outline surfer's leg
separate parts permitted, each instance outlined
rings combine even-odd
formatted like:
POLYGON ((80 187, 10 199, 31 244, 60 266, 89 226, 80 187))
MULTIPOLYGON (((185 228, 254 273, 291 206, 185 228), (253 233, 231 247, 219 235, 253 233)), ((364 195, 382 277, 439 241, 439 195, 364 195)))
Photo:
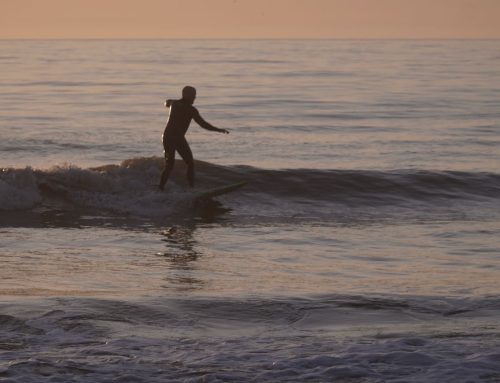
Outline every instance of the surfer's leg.
POLYGON ((165 161, 165 167, 161 175, 161 178, 159 186, 160 190, 164 190, 164 187, 167 181, 174 166, 175 162, 175 146, 171 144, 165 143, 164 147, 165 161))
POLYGON ((194 162, 192 152, 185 138, 183 138, 178 144, 176 148, 182 158, 187 166, 187 175, 188 183, 190 187, 194 187, 194 162))

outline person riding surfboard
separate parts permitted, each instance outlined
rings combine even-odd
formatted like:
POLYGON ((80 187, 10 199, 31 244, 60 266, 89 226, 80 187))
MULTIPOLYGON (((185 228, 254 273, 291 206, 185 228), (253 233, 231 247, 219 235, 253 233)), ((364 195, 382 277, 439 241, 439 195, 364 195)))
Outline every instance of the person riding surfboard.
POLYGON ((189 186, 194 188, 194 162, 192 153, 189 145, 185 137, 191 121, 193 119, 204 129, 221 133, 229 134, 229 131, 225 129, 220 129, 212 125, 203 119, 198 111, 193 105, 196 95, 196 89, 191 86, 185 86, 182 91, 182 98, 178 100, 167 99, 164 106, 170 109, 169 118, 163 134, 163 143, 165 159, 165 167, 161 175, 159 189, 164 190, 165 185, 175 164, 175 152, 178 152, 181 157, 187 165, 187 177, 189 186))

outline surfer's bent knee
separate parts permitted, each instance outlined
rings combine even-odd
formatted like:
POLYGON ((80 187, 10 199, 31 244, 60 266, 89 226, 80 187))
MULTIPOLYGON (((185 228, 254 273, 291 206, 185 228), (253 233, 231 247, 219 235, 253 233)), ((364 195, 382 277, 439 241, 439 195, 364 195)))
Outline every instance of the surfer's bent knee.
POLYGON ((165 168, 170 169, 172 169, 173 168, 175 163, 175 159, 174 159, 170 157, 165 157, 165 168))

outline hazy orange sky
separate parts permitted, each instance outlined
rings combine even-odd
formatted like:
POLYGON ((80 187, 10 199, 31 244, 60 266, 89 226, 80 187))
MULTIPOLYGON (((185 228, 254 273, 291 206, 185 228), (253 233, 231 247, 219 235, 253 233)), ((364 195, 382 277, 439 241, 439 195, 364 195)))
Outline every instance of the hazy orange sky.
POLYGON ((500 38, 500 0, 0 0, 0 38, 500 38))

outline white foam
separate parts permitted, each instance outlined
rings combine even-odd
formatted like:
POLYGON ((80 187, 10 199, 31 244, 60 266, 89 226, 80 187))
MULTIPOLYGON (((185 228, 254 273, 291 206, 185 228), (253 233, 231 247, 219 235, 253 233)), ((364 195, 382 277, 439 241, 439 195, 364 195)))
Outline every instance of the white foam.
POLYGON ((178 212, 191 206, 193 194, 184 192, 173 182, 169 182, 166 192, 160 192, 154 185, 158 183, 158 179, 160 172, 157 161, 153 159, 144 159, 140 158, 123 162, 120 166, 110 166, 93 169, 82 169, 69 164, 53 167, 41 176, 47 184, 64 193, 64 199, 82 207, 97 208, 124 214, 139 216, 154 217, 167 216, 178 212))
POLYGON ((95 192, 77 191, 71 194, 71 200, 81 206, 93 208, 100 208, 115 212, 145 217, 157 217, 170 215, 177 211, 188 208, 191 203, 191 199, 186 195, 179 193, 166 193, 152 190, 144 192, 133 192, 116 194, 95 192))
MULTIPOLYGON (((455 319, 453 324, 434 311, 428 312, 425 323, 400 327, 396 333, 393 325, 383 320, 361 326, 357 324, 331 332, 301 330, 290 315, 295 310, 316 311, 319 302, 289 301, 286 306, 283 301, 260 302, 251 300, 228 301, 222 298, 201 301, 189 299, 119 300, 66 297, 54 299, 16 299, 0 303, 0 329, 5 357, 0 362, 0 373, 17 383, 29 381, 67 381, 67 376, 77 376, 79 382, 109 381, 120 375, 122 381, 172 382, 187 381, 214 381, 299 382, 310 381, 389 382, 393 383, 410 382, 495 382, 500 375, 498 328, 498 316, 455 319)), ((353 306, 352 311, 358 315, 366 315, 366 311, 353 306)), ((476 301, 479 305, 496 303, 476 301)))
POLYGON ((33 207, 41 201, 41 197, 36 184, 36 180, 32 169, 28 167, 24 169, 0 169, 0 210, 5 210, 28 209, 33 207))

